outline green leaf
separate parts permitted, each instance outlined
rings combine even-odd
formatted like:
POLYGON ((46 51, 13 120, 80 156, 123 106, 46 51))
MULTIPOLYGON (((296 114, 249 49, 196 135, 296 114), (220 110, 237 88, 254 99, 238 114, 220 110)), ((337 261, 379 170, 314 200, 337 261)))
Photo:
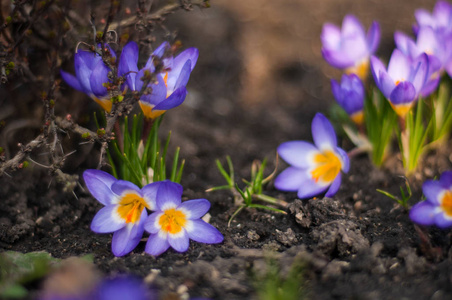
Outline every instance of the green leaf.
POLYGON ((22 285, 18 284, 10 284, 12 285, 7 285, 3 288, 0 288, 0 298, 3 299, 23 299, 28 295, 28 291, 22 285))

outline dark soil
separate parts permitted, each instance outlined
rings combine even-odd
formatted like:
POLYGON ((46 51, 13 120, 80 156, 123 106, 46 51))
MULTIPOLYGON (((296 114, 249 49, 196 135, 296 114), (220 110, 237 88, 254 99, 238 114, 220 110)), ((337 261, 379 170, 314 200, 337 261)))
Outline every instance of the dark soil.
MULTIPOLYGON (((323 22, 340 23, 343 16, 349 12, 357 15, 367 27, 373 19, 381 21, 384 32, 379 54, 388 56, 393 47, 392 32, 396 29, 408 32, 414 20, 413 12, 417 7, 433 8, 434 1, 380 1, 376 2, 348 1, 251 1, 246 5, 238 1, 212 1, 213 7, 207 10, 177 13, 169 18, 168 28, 179 31, 179 37, 186 45, 200 48, 200 58, 189 83, 189 95, 184 104, 166 115, 161 132, 172 131, 172 147, 181 146, 181 155, 187 160, 182 182, 185 199, 208 198, 212 204, 210 223, 223 233, 225 241, 218 245, 207 245, 191 242, 189 251, 183 254, 170 250, 157 258, 144 254, 144 241, 129 255, 116 259, 111 252, 111 234, 97 235, 88 228, 94 215, 102 206, 85 191, 77 187, 76 194, 62 192, 62 185, 53 181, 45 169, 36 165, 0 179, 0 249, 25 252, 45 250, 60 258, 92 253, 97 267, 105 274, 132 273, 148 279, 163 295, 183 291, 182 285, 186 286, 189 295, 220 299, 250 299, 256 296, 253 274, 262 272, 269 252, 274 251, 285 275, 295 260, 301 259, 306 263, 305 283, 309 299, 452 299, 452 254, 450 230, 415 227, 408 217, 408 212, 377 191, 377 187, 396 194, 405 181, 400 176, 400 160, 392 156, 384 169, 376 170, 366 156, 352 158, 350 173, 345 176, 340 190, 334 198, 297 199, 296 194, 277 192, 271 185, 265 193, 289 202, 288 215, 253 209, 244 210, 227 226, 228 220, 235 210, 232 195, 225 191, 206 193, 207 188, 225 184, 214 163, 215 159, 230 155, 234 163, 237 178, 248 178, 252 160, 268 158, 270 162, 268 174, 275 163, 275 149, 282 142, 295 139, 311 140, 310 123, 316 111, 328 112, 328 107, 333 101, 329 88, 329 77, 340 75, 321 60, 319 36, 323 22), (259 77, 250 68, 255 67, 253 50, 257 51, 265 77, 259 77)), ((450 151, 436 150, 423 160, 421 169, 410 181, 414 194, 409 204, 417 203, 422 196, 421 183, 451 168, 450 151)), ((66 170, 80 175, 85 168, 95 168, 98 155, 97 146, 79 145, 80 150, 68 160, 66 170)), ((83 96, 67 89, 61 92, 72 101, 91 103, 83 96)), ((76 145, 81 141, 74 135, 66 143, 76 145)), ((80 109, 80 119, 91 112, 80 109)), ((343 147, 348 150, 352 147, 344 140, 343 147)), ((6 102, 14 100, 9 93, 6 102)))

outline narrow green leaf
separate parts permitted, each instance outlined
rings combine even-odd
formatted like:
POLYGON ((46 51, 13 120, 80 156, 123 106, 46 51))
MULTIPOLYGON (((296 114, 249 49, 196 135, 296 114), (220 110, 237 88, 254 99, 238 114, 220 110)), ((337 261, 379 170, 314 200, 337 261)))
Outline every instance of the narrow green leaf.
POLYGON ((269 210, 280 213, 285 214, 287 214, 287 212, 283 211, 283 210, 267 206, 258 204, 252 204, 247 207, 258 208, 269 210))
POLYGON ((230 186, 233 186, 233 181, 232 183, 231 178, 227 173, 223 167, 219 159, 216 159, 215 161, 218 169, 226 181, 230 186))
POLYGON ((173 181, 176 179, 177 171, 179 156, 180 149, 181 148, 177 147, 175 152, 173 160, 171 173, 170 180, 173 181))
POLYGON ((185 164, 185 159, 183 159, 181 163, 180 167, 175 180, 176 183, 180 183, 181 182, 181 178, 183 173, 183 171, 185 164))

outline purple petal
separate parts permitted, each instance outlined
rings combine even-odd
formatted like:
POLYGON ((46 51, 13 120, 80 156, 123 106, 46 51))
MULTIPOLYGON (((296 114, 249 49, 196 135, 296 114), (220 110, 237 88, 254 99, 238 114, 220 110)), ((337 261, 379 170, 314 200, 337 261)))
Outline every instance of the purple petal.
POLYGON ((290 141, 282 144, 276 149, 280 157, 289 164, 295 167, 302 168, 306 168, 312 166, 312 162, 311 161, 314 154, 318 152, 318 150, 313 144, 303 141, 290 141))
POLYGON ((336 149, 339 154, 341 158, 342 164, 342 170, 344 173, 348 173, 350 166, 350 160, 347 153, 342 149, 340 148, 336 148, 336 149))
POLYGON ((442 186, 447 189, 452 189, 452 171, 445 171, 447 172, 443 172, 440 177, 440 180, 439 180, 442 186))
POLYGON ((169 43, 166 41, 165 41, 160 45, 153 51, 153 55, 157 56, 158 57, 162 57, 165 53, 165 51, 171 47, 169 43))
POLYGON ((387 99, 390 99, 392 93, 396 87, 395 83, 391 77, 390 78, 389 74, 384 71, 381 71, 379 75, 380 79, 379 85, 377 82, 377 85, 383 94, 387 99))
POLYGON ((96 66, 92 72, 89 80, 92 93, 98 98, 102 98, 106 96, 108 92, 106 87, 103 85, 108 82, 109 82, 108 78, 108 74, 109 70, 101 60, 96 66))
POLYGON ((62 70, 60 70, 60 74, 63 79, 68 85, 77 90, 82 92, 86 92, 80 84, 77 78, 71 74, 66 72, 62 70))
POLYGON ((445 229, 451 227, 452 227, 452 217, 447 215, 445 212, 440 212, 442 213, 437 213, 434 218, 434 223, 440 228, 445 229))
POLYGON ((97 233, 107 233, 114 232, 126 226, 126 221, 121 218, 117 212, 118 205, 108 205, 99 210, 93 219, 91 225, 91 230, 97 233))
POLYGON ((425 181, 422 187, 424 195, 425 195, 427 201, 433 205, 437 206, 441 204, 441 201, 440 197, 444 190, 444 186, 442 185, 440 181, 432 180, 429 180, 425 181))
POLYGON ((155 210, 157 206, 156 205, 157 194, 160 183, 158 182, 153 182, 143 187, 141 191, 143 198, 149 206, 150 211, 151 210, 155 210))
POLYGON ((98 170, 90 169, 83 172, 83 177, 86 185, 88 189, 94 198, 104 205, 108 205, 117 200, 117 195, 111 191, 111 187, 117 180, 116 178, 109 174, 105 172, 98 170))
POLYGON ((127 192, 129 193, 132 192, 132 193, 135 192, 140 195, 141 195, 141 191, 139 187, 132 183, 128 181, 122 180, 117 180, 112 186, 111 188, 114 193, 121 196, 122 195, 127 192))
POLYGON ((196 48, 191 47, 185 50, 175 57, 174 60, 172 71, 175 71, 179 73, 180 71, 186 63, 188 61, 192 62, 190 63, 191 68, 190 70, 191 72, 194 68, 197 62, 199 54, 199 50, 196 48))
POLYGON ((186 63, 181 70, 176 81, 174 86, 171 86, 170 79, 169 75, 168 78, 168 90, 171 91, 177 89, 181 87, 185 87, 187 84, 190 76, 191 70, 191 62, 190 60, 186 62, 186 63))
POLYGON ((354 60, 350 58, 342 52, 334 50, 330 50, 322 47, 321 51, 323 58, 332 66, 336 68, 342 69, 353 66, 356 62, 354 60))
POLYGON ((89 51, 85 51, 81 50, 76 53, 74 57, 74 60, 80 61, 84 61, 83 62, 89 70, 93 70, 95 68, 99 61, 103 61, 102 60, 101 56, 96 53, 89 51))
POLYGON ((183 191, 182 185, 170 181, 166 180, 161 182, 157 194, 157 208, 162 211, 172 208, 176 208, 181 202, 181 198, 183 191))
POLYGON ((339 189, 339 188, 341 184, 341 173, 339 173, 332 183, 330 187, 327 192, 326 191, 325 197, 331 197, 335 195, 339 189))
POLYGON ((364 93, 365 93, 363 85, 359 77, 354 74, 349 75, 343 74, 340 87, 335 81, 332 80, 332 86, 333 92, 337 101, 346 112, 350 115, 363 110, 364 102, 364 93))
POLYGON ((168 79, 167 84, 169 90, 174 90, 182 86, 186 86, 190 75, 196 64, 198 57, 199 53, 198 49, 194 48, 189 48, 184 51, 174 58, 174 62, 172 68, 168 73, 168 79))
POLYGON ((333 24, 327 23, 323 25, 321 36, 321 40, 323 47, 323 48, 336 51, 336 50, 340 49, 341 35, 340 29, 335 25, 333 24))
POLYGON ((382 62, 376 57, 375 56, 371 56, 370 60, 371 70, 374 79, 377 85, 379 86, 380 82, 380 76, 381 72, 382 72, 386 73, 386 69, 382 62))
POLYGON ((214 244, 223 242, 224 237, 216 228, 202 220, 191 220, 189 226, 187 226, 187 233, 189 238, 197 242, 209 244, 214 244))
POLYGON ((134 224, 130 223, 120 230, 115 232, 113 235, 112 244, 112 251, 115 256, 122 256, 127 254, 133 250, 139 243, 143 235, 144 231, 144 221, 146 220, 147 214, 146 209, 143 209, 139 222, 134 224))
POLYGON ((310 178, 308 174, 306 169, 301 169, 293 167, 289 167, 279 174, 275 180, 274 185, 276 189, 283 191, 298 191, 305 181, 310 178))
MULTIPOLYGON (((417 36, 417 44, 423 51, 427 51, 428 50, 433 51, 437 48, 438 44, 435 33, 432 27, 421 27, 417 36)), ((431 54, 435 54, 433 53, 428 53, 431 54)))
POLYGON ((369 29, 367 33, 367 42, 368 46, 369 54, 371 54, 375 53, 378 47, 380 41, 381 35, 381 31, 380 26, 378 22, 374 21, 369 29))
POLYGON ((392 103, 396 106, 402 104, 410 103, 411 102, 415 100, 416 92, 415 88, 411 82, 400 82, 391 93, 390 97, 389 98, 391 102, 392 103))
MULTIPOLYGON (((154 61, 154 56, 159 57, 157 58, 162 58, 167 50, 168 49, 170 48, 170 44, 166 41, 160 45, 160 46, 155 49, 153 53, 149 58, 144 68, 146 69, 150 69, 151 72, 154 72, 155 68, 153 61, 154 61)), ((172 67, 170 66, 165 66, 168 67, 172 67)))
POLYGON ((438 75, 439 76, 434 76, 429 79, 425 84, 421 90, 420 93, 424 98, 430 95, 437 90, 440 80, 441 77, 438 75))
POLYGON ((415 11, 415 17, 417 22, 420 27, 425 26, 432 26, 432 28, 435 24, 435 22, 431 15, 427 10, 423 9, 419 9, 415 11))
POLYGON ((398 31, 397 30, 394 34, 394 40, 396 45, 398 49, 406 55, 409 55, 408 45, 409 43, 412 39, 402 32, 398 31))
POLYGON ((94 293, 95 295, 91 297, 83 298, 76 297, 52 298, 54 300, 80 300, 84 299, 99 300, 144 300, 157 299, 157 297, 150 292, 147 287, 142 280, 129 275, 126 277, 116 277, 112 279, 103 279, 99 285, 95 289, 94 293))
POLYGON ((144 229, 148 232, 152 234, 156 234, 157 233, 161 230, 161 226, 159 224, 160 217, 165 213, 163 212, 155 212, 151 214, 150 214, 146 220, 144 224, 144 229))
POLYGON ((118 75, 123 76, 124 74, 129 73, 126 77, 128 86, 131 90, 135 90, 135 80, 137 75, 138 69, 137 65, 139 52, 138 45, 132 41, 127 44, 124 47, 121 54, 118 67, 118 75))
POLYGON ((210 202, 206 199, 193 199, 195 200, 191 200, 183 202, 179 205, 177 209, 179 210, 183 210, 185 214, 187 219, 193 220, 194 219, 198 219, 205 215, 209 210, 211 205, 210 202))
POLYGON ((342 40, 341 50, 343 54, 349 57, 353 61, 353 65, 355 65, 365 58, 369 56, 368 47, 365 37, 362 35, 355 35, 349 37, 342 40))
POLYGON ((184 101, 186 97, 187 93, 187 91, 185 87, 181 87, 176 90, 165 100, 161 102, 154 107, 155 110, 168 110, 176 107, 182 104, 184 101))
POLYGON ((434 224, 435 216, 437 213, 437 206, 432 205, 432 204, 427 201, 423 201, 423 202, 418 203, 412 207, 409 213, 410 219, 414 222, 421 225, 428 226, 432 225, 434 224))
POLYGON ((415 89, 417 95, 423 87, 426 81, 429 67, 428 58, 427 54, 423 53, 418 57, 414 60, 413 64, 415 69, 414 68, 414 72, 412 75, 413 78, 409 78, 409 80, 413 85, 415 89))
MULTIPOLYGON (((82 56, 81 54, 86 52, 79 52, 75 54, 74 61, 75 73, 80 85, 84 91, 88 94, 92 94, 90 79, 92 73, 92 69, 88 67, 84 60, 83 61, 82 56)), ((94 56, 93 54, 89 53, 89 56, 94 56)))
POLYGON ((437 24, 440 24, 444 26, 450 25, 450 20, 452 12, 452 7, 450 3, 446 1, 437 1, 437 2, 433 10, 433 17, 434 17, 437 24))
POLYGON ((145 251, 147 253, 154 256, 157 256, 163 253, 168 249, 170 245, 167 239, 167 236, 161 232, 158 232, 160 233, 150 235, 146 244, 145 251))
MULTIPOLYGON (((141 99, 140 100, 148 103, 154 105, 156 105, 162 102, 166 99, 167 95, 167 88, 163 78, 160 74, 156 75, 157 80, 157 84, 152 83, 150 86, 152 89, 151 93, 147 95, 142 95, 141 99)), ((144 77, 144 70, 140 70, 140 71, 137 76, 137 80, 136 85, 137 90, 141 90, 143 83, 140 78, 144 77)))
POLYGON ((353 15, 347 15, 346 17, 345 15, 342 25, 342 35, 345 36, 355 36, 364 37, 364 29, 360 21, 353 15))
POLYGON ((341 88, 339 84, 335 79, 331 79, 331 87, 333 95, 338 102, 341 102, 342 99, 341 94, 341 88))
POLYGON ((389 76, 393 79, 394 82, 400 81, 399 82, 408 80, 410 75, 410 63, 408 57, 403 54, 400 50, 396 49, 395 49, 392 54, 389 63, 388 68, 388 72, 389 76))
POLYGON ((310 179, 306 179, 302 184, 298 191, 297 196, 301 199, 311 198, 322 193, 327 189, 329 185, 321 185, 317 183, 314 180, 310 179))
POLYGON ((178 252, 185 252, 188 250, 189 246, 189 238, 187 232, 183 228, 179 233, 175 234, 168 233, 168 241, 171 247, 178 252))
POLYGON ((334 149, 337 145, 337 140, 335 132, 333 127, 329 120, 321 113, 317 113, 313 119, 311 127, 313 139, 316 146, 321 150, 328 149, 334 149))

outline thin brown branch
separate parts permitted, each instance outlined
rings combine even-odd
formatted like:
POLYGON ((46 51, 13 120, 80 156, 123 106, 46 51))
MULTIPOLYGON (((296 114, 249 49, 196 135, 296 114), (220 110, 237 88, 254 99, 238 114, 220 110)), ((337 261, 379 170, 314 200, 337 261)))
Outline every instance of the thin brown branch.
POLYGON ((8 160, 3 163, 0 164, 0 176, 2 176, 8 169, 14 170, 18 169, 24 158, 36 148, 38 148, 44 144, 45 140, 45 136, 42 134, 35 139, 30 142, 26 145, 25 146, 21 145, 20 144, 21 148, 18 152, 13 158, 8 160))
MULTIPOLYGON (((182 8, 189 10, 191 6, 206 7, 206 0, 196 0, 194 1, 190 1, 190 4, 176 3, 167 4, 156 11, 148 15, 144 18, 146 22, 160 21, 166 16, 173 13, 178 10, 182 8)), ((111 23, 110 28, 125 27, 133 26, 139 21, 136 15, 120 21, 111 23)))

